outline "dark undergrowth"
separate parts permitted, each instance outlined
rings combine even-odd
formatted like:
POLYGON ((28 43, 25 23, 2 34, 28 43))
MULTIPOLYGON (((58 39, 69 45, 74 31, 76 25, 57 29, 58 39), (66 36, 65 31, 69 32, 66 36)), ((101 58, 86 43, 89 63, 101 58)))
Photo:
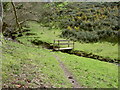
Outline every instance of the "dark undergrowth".
POLYGON ((63 31, 62 32, 61 37, 62 37, 76 41, 83 42, 88 42, 86 43, 91 42, 105 41, 113 43, 117 43, 118 41, 118 31, 106 30, 91 31, 83 31, 69 30, 65 30, 63 31))

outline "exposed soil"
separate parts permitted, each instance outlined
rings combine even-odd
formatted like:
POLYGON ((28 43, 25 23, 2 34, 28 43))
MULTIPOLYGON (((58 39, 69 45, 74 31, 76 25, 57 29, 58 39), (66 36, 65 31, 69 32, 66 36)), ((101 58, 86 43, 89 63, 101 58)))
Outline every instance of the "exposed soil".
POLYGON ((59 62, 60 66, 64 72, 64 73, 66 77, 70 82, 71 84, 72 82, 73 88, 84 88, 82 87, 81 87, 75 79, 72 74, 67 68, 57 55, 54 55, 54 56, 58 62, 59 62))

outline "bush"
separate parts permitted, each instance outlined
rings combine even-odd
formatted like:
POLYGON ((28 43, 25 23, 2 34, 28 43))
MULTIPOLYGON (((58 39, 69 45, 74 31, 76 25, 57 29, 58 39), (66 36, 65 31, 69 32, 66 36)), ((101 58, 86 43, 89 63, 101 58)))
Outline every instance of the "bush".
POLYGON ((113 42, 118 42, 118 31, 108 30, 98 30, 97 33, 100 39, 100 40, 104 41, 113 42))
POLYGON ((64 30, 62 33, 61 37, 67 38, 75 41, 84 42, 91 42, 104 41, 113 42, 117 42, 118 40, 118 32, 116 31, 109 30, 105 30, 91 31, 83 31, 69 30, 64 30))
POLYGON ((95 42, 99 40, 99 37, 96 32, 82 31, 70 30, 72 31, 68 30, 64 30, 62 33, 61 37, 69 38, 70 39, 76 41, 76 40, 82 42, 80 41, 89 42, 95 42))

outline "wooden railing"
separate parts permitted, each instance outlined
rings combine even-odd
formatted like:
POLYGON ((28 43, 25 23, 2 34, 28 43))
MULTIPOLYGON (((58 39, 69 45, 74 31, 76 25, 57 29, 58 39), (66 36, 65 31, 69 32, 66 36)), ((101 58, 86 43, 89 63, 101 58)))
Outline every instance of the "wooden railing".
POLYGON ((74 41, 66 40, 54 40, 53 47, 54 50, 61 50, 70 49, 74 49, 74 41), (62 45, 67 45, 67 47, 63 48, 59 46, 62 45), (57 46, 57 47, 56 48, 56 46, 57 46))

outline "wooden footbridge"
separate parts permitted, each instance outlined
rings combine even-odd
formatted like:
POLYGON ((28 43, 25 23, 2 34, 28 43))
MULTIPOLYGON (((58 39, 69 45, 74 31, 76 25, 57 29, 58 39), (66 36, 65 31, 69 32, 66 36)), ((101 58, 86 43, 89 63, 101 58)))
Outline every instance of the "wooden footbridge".
POLYGON ((66 40, 54 40, 53 46, 53 50, 58 50, 56 51, 65 50, 70 50, 74 49, 74 41, 66 40), (63 48, 62 45, 65 45, 63 48))

